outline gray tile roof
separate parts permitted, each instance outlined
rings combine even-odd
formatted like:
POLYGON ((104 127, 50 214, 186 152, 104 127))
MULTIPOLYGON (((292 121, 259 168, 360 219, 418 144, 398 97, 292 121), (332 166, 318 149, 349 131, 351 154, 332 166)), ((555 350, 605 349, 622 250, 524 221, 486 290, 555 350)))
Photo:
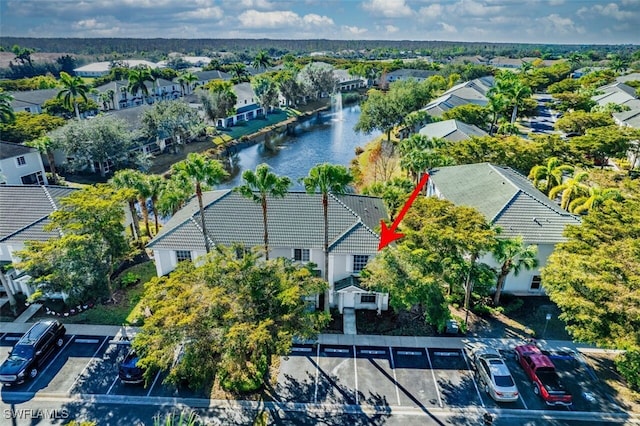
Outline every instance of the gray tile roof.
POLYGON ((484 106, 489 102, 485 99, 464 99, 454 94, 449 93, 441 96, 435 99, 422 109, 428 112, 430 115, 440 117, 445 112, 456 107, 464 105, 473 104, 484 106))
POLYGON ((231 79, 231 75, 227 73, 216 70, 212 70, 208 71, 204 71, 192 73, 197 77, 199 81, 208 81, 214 79, 227 80, 231 79))
POLYGON ((630 127, 640 128, 640 109, 634 109, 618 113, 613 113, 613 117, 620 123, 630 127))
POLYGON ((15 109, 21 107, 33 105, 42 105, 46 101, 50 99, 56 98, 61 89, 57 88, 52 89, 47 89, 27 91, 22 91, 10 92, 9 94, 13 96, 12 107, 15 109))
POLYGON ((37 152, 37 150, 20 144, 8 142, 0 141, 0 159, 6 159, 15 157, 27 154, 33 152, 37 152))
MULTIPOLYGON (((339 253, 351 253, 376 254, 379 237, 373 230, 387 214, 382 202, 379 198, 354 195, 329 196, 329 240, 332 251, 339 253)), ((320 194, 307 194, 303 192, 290 192, 283 198, 268 198, 268 219, 269 243, 272 248, 288 248, 293 247, 322 248, 324 243, 322 203, 320 194)), ((228 245, 238 242, 250 246, 259 246, 263 244, 263 232, 262 211, 260 205, 230 190, 209 191, 202 195, 205 206, 205 220, 212 244, 228 245)), ((200 219, 197 199, 193 198, 190 202, 167 222, 160 233, 149 243, 148 248, 180 250, 204 250, 204 241, 199 227, 200 219)))
POLYGON ((426 124, 419 132, 420 134, 432 138, 442 138, 452 142, 456 142, 469 139, 473 136, 482 137, 488 134, 474 125, 470 125, 454 119, 426 124))
POLYGON ((458 205, 466 205, 477 209, 492 223, 502 228, 504 237, 522 236, 529 243, 553 243, 565 241, 562 232, 566 225, 580 225, 580 219, 562 209, 532 185, 528 179, 510 168, 492 165, 488 163, 479 163, 459 166, 443 167, 432 171, 431 180, 441 197, 449 200, 458 205))
POLYGON ((72 188, 55 186, 21 185, 1 185, 0 190, 0 236, 0 242, 20 242, 33 240, 44 241, 59 234, 55 232, 46 232, 43 228, 49 221, 48 216, 58 208, 60 199, 65 197, 77 189, 72 188))
POLYGON ((357 277, 352 275, 337 281, 334 283, 334 287, 335 291, 343 290, 352 286, 360 289, 367 292, 360 284, 360 279, 357 277))

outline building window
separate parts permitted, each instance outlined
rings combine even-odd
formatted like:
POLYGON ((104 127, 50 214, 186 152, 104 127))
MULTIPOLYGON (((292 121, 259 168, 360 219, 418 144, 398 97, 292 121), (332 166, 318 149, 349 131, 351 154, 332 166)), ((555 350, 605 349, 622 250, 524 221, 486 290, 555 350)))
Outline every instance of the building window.
POLYGON ((26 165, 26 160, 24 156, 20 156, 16 158, 16 161, 18 166, 22 166, 26 165))
POLYGON ((353 258, 353 270, 354 272, 358 272, 362 271, 365 267, 369 259, 369 255, 354 255, 353 258))
POLYGON ((537 275, 535 276, 533 276, 532 279, 530 287, 531 290, 539 290, 541 286, 541 276, 537 275))
POLYGON ((44 185, 44 179, 42 173, 43 172, 37 172, 32 174, 24 176, 21 177, 21 180, 24 185, 36 185, 34 184, 44 185))
POLYGON ((294 261, 307 262, 311 261, 310 260, 310 250, 308 249, 295 249, 293 250, 294 254, 294 261))
POLYGON ((192 260, 191 255, 191 251, 185 250, 177 250, 176 252, 176 256, 177 262, 187 261, 191 261, 192 260))
POLYGON ((361 294, 360 297, 360 303, 376 303, 376 295, 374 294, 361 294))

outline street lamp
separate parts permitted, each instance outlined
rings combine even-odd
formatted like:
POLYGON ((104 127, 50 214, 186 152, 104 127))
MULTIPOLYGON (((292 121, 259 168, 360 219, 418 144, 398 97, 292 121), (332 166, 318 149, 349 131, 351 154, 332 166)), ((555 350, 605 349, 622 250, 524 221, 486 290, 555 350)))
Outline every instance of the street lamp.
POLYGON ((542 335, 542 338, 544 338, 548 324, 552 317, 551 313, 547 313, 546 316, 546 320, 542 335))

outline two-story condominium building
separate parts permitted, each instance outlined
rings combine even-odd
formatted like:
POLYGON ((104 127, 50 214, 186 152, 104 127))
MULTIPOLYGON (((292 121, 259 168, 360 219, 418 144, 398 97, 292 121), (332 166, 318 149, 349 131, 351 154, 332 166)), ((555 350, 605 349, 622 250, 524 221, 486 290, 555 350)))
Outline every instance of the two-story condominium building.
MULTIPOLYGON (((379 198, 355 195, 329 196, 328 212, 329 232, 328 271, 324 271, 324 220, 321 194, 309 194, 302 192, 291 192, 282 198, 268 198, 269 258, 284 257, 303 263, 313 262, 320 276, 326 278, 330 286, 328 294, 329 305, 344 308, 383 310, 388 309, 388 295, 369 291, 359 286, 358 274, 376 254, 380 237, 374 230, 387 215, 385 207, 379 198)), ((210 247, 240 243, 247 247, 264 247, 262 210, 261 205, 230 190, 209 191, 203 194, 204 216, 210 247)), ((162 231, 146 246, 153 251, 158 276, 169 274, 180 261, 194 261, 206 253, 198 201, 194 198, 165 224, 162 231)))
POLYGON ((46 185, 48 183, 41 155, 38 150, 19 144, 0 141, 0 184, 13 185, 46 185))

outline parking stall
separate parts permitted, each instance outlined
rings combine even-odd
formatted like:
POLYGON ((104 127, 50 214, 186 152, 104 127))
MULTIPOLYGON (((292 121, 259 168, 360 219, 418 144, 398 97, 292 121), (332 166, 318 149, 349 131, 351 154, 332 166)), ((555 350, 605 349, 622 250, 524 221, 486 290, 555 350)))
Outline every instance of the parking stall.
POLYGON ((320 345, 318 360, 317 396, 316 402, 320 403, 343 404, 356 404, 356 376, 353 347, 349 346, 329 345, 320 345))
POLYGON ((70 390, 71 393, 92 394, 107 394, 118 374, 118 363, 122 360, 129 349, 129 342, 114 342, 109 336, 106 341, 98 352, 94 356, 87 365, 81 376, 77 378, 70 390))
POLYGON ((440 395, 435 382, 435 377, 430 367, 425 348, 392 348, 392 352, 395 375, 398 383, 399 399, 399 405, 420 408, 431 408, 442 406, 440 395))
POLYGON ((355 361, 356 367, 357 403, 375 406, 380 406, 395 405, 399 404, 399 391, 397 387, 397 381, 391 359, 389 347, 380 347, 358 346, 354 349, 356 354, 355 361))
POLYGON ((317 394, 317 388, 316 383, 318 375, 318 354, 319 346, 315 345, 304 345, 298 344, 292 346, 291 352, 288 356, 281 359, 277 385, 275 390, 277 400, 284 402, 302 402, 311 403, 316 402, 317 394))
POLYGON ((474 376, 466 359, 464 352, 459 349, 435 348, 429 348, 428 355, 439 391, 441 396, 442 402, 445 407, 457 407, 480 406, 484 407, 474 376))

